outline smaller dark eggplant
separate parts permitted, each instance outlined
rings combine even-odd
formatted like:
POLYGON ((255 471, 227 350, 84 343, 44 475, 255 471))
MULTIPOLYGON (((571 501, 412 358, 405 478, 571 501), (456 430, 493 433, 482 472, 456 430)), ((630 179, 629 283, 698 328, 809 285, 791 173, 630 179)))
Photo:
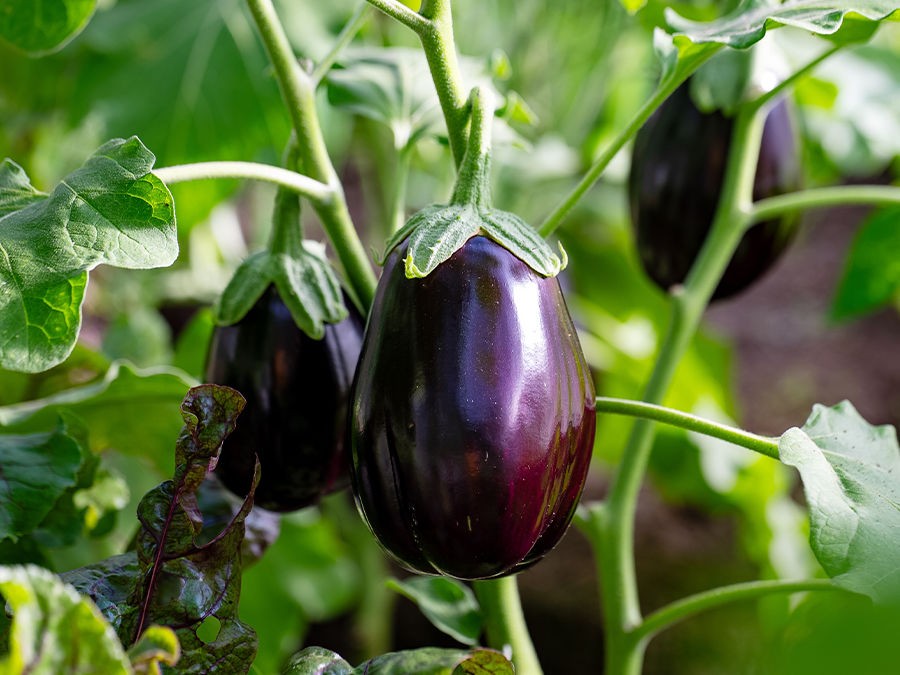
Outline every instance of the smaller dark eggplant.
MULTIPOLYGON (((709 232, 721 191, 733 129, 733 120, 720 112, 704 113, 697 109, 690 96, 689 83, 685 83, 670 96, 640 130, 636 136, 628 185, 631 218, 642 266, 650 278, 665 291, 685 280, 709 232)), ((796 229, 797 217, 789 216, 756 224, 746 232, 713 295, 714 300, 735 295, 749 286, 770 268, 789 243, 796 229)), ((782 100, 771 109, 765 121, 753 193, 755 200, 786 193, 799 188, 800 174, 797 145, 787 104, 782 100)))
POLYGON ((228 489, 242 497, 248 492, 256 455, 260 462, 261 476, 255 495, 255 504, 276 511, 291 511, 316 503, 323 495, 346 486, 349 481, 346 429, 347 401, 361 346, 365 320, 348 300, 349 316, 338 324, 326 324, 324 338, 316 341, 299 328, 274 286, 270 286, 245 316, 235 324, 217 328, 211 341, 207 359, 206 378, 208 382, 231 386, 243 394, 248 402, 233 434, 225 441, 216 470, 217 476, 228 489))

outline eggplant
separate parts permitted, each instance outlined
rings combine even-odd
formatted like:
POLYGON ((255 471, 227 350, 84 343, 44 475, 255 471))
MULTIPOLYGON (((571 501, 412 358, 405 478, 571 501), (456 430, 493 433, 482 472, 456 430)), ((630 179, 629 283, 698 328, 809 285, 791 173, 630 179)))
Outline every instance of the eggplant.
POLYGON ((407 279, 404 267, 408 239, 388 255, 371 312, 352 393, 351 429, 352 483, 359 510, 382 545, 399 563, 411 571, 467 579, 491 578, 515 573, 536 562, 555 546, 571 521, 584 486, 592 454, 595 423, 595 395, 592 379, 557 279, 541 276, 508 250, 485 236, 474 236, 424 278, 407 279))
POLYGON ((242 496, 248 493, 257 455, 262 473, 255 494, 255 504, 267 509, 281 512, 296 510, 316 503, 323 495, 349 485, 349 465, 346 423, 350 388, 362 343, 364 320, 349 301, 350 316, 337 324, 326 324, 324 337, 320 340, 313 339, 299 328, 274 286, 270 286, 244 317, 233 325, 217 327, 210 343, 206 371, 207 382, 231 386, 242 393, 247 403, 234 431, 225 441, 214 473, 229 490, 242 496))
MULTIPOLYGON (((684 83, 668 98, 643 126, 636 136, 628 184, 630 213, 641 263, 648 276, 664 291, 684 282, 709 232, 717 206, 727 164, 734 121, 720 112, 704 113, 697 109, 690 96, 689 83, 684 83)), ((801 182, 797 143, 787 102, 781 100, 772 107, 765 121, 753 191, 754 201, 796 190, 801 182)), ((714 300, 730 297, 744 290, 767 271, 791 241, 799 219, 792 215, 756 224, 746 232, 713 295, 714 300)))

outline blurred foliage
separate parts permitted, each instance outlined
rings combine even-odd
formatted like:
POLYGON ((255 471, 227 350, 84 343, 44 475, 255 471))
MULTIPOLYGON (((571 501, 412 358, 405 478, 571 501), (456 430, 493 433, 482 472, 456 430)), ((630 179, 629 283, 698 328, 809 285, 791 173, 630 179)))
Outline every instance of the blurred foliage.
MULTIPOLYGON (((43 398, 28 433, 52 433, 62 409, 83 419, 91 431, 82 445, 103 457, 77 500, 82 519, 67 543, 23 537, 18 548, 0 542, 0 560, 39 562, 60 570, 124 551, 134 533, 137 499, 172 470, 170 449, 180 426, 177 403, 202 369, 212 323, 208 309, 240 261, 267 239, 273 193, 269 188, 219 181, 174 186, 180 254, 172 269, 138 273, 103 270, 93 276, 85 306, 85 329, 72 357, 54 369, 33 375, 0 371, 0 406, 43 398), (130 487, 130 494, 99 505, 100 485, 130 487), (146 373, 109 362, 123 357, 143 366, 176 366, 146 373), (103 541, 89 539, 104 528, 113 533, 103 541)), ((55 184, 107 138, 138 135, 157 156, 156 166, 219 159, 277 162, 290 130, 274 79, 244 4, 239 0, 107 0, 80 36, 53 55, 33 60, 0 43, 0 157, 13 157, 39 187, 55 184)), ((529 124, 513 118, 495 153, 494 203, 536 225, 576 183, 584 171, 645 100, 660 73, 651 46, 651 30, 664 24, 666 7, 696 21, 719 17, 736 3, 701 0, 677 3, 606 0, 453 0, 458 52, 492 68, 494 84, 504 95, 515 91, 533 114, 529 124)), ((562 281, 601 395, 639 397, 667 323, 667 299, 640 273, 627 220, 624 187, 629 158, 625 150, 571 215, 559 236, 571 259, 562 281)), ((782 466, 686 433, 664 430, 656 442, 652 466, 654 484, 668 501, 739 519, 743 553, 767 577, 806 576, 817 569, 806 542, 809 524, 794 498, 795 478, 782 466)), ((869 45, 846 50, 801 79, 793 90, 809 185, 875 175, 890 180, 900 149, 900 29, 887 24, 869 45)), ((310 625, 352 613, 364 595, 366 568, 337 510, 312 508, 281 518, 281 534, 264 556, 244 573, 239 618, 256 629, 260 645, 256 672, 276 672, 301 645, 310 625)), ((435 135, 424 134, 409 148, 408 178, 396 160, 394 136, 368 119, 332 107, 323 91, 319 107, 331 154, 341 171, 363 241, 380 252, 399 184, 406 181, 405 212, 446 199, 453 178, 449 151, 435 135)), ((758 654, 765 673, 851 672, 839 652, 845 638, 875 654, 873 664, 897 662, 884 626, 896 618, 838 594, 820 600, 766 603, 763 614, 775 652, 758 654)), ((706 332, 695 337, 665 404, 725 421, 741 418, 734 399, 731 348, 706 332)), ((858 315, 896 297, 895 257, 886 261, 887 216, 874 218, 858 238, 834 311, 838 316, 858 315)), ((296 52, 303 59, 321 59, 358 3, 354 0, 323 3, 275 0, 296 52)), ((357 35, 355 47, 418 47, 411 31, 376 13, 357 35)), ((598 421, 596 473, 602 476, 621 454, 631 422, 606 415, 598 421)), ((792 66, 805 62, 826 43, 801 31, 783 28, 764 39, 792 66)), ((684 673, 696 668, 728 670, 697 653, 683 664, 684 673)), ((315 218, 307 213, 308 233, 317 234, 315 218)))

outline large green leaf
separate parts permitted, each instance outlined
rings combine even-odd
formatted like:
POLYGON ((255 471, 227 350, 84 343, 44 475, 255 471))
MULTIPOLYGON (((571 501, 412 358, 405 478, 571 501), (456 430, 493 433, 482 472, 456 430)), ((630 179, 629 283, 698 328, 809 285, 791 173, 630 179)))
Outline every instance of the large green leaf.
POLYGON ((60 49, 80 32, 87 23, 94 11, 96 0, 42 0, 38 2, 34 0, 4 0, 0 5, 0 38, 33 56, 49 53, 60 49))
POLYGON ((0 434, 0 540, 9 537, 16 538, 35 529, 67 489, 75 486, 79 468, 82 463, 82 453, 78 442, 69 436, 59 424, 57 429, 51 433, 19 434, 0 434))
POLYGON ((895 429, 888 425, 876 427, 868 424, 848 401, 832 407, 816 406, 802 429, 789 429, 781 438, 779 445, 781 461, 798 469, 802 478, 811 518, 811 542, 815 555, 826 572, 840 585, 851 590, 869 595, 876 600, 894 603, 900 601, 900 450, 895 429))
POLYGON ((99 149, 82 167, 67 176, 50 194, 38 199, 20 167, 8 160, 0 165, 0 256, 0 366, 29 373, 45 370, 63 361, 73 349, 81 324, 81 307, 87 282, 87 272, 101 263, 136 270, 170 265, 178 252, 172 196, 163 183, 150 172, 156 157, 135 137, 110 141, 99 149))
POLYGON ((21 673, 84 675, 99 673, 106 675, 129 675, 132 671, 127 657, 115 633, 94 605, 48 571, 34 566, 16 567, 0 567, 0 591, 14 613, 9 643, 11 651, 0 660, 0 672, 4 675, 17 675, 21 673))
POLYGON ((512 665, 501 653, 491 650, 480 648, 469 651, 428 647, 384 654, 367 661, 356 668, 351 668, 347 662, 334 652, 318 647, 309 647, 298 653, 292 658, 283 675, 406 675, 413 673, 420 675, 462 675, 471 674, 512 675, 515 671, 512 665))
POLYGON ((68 410, 81 418, 90 430, 89 443, 92 451, 99 452, 111 449, 143 458, 155 465, 163 475, 171 474, 172 468, 171 444, 183 422, 177 408, 187 389, 196 383, 181 371, 171 368, 137 369, 123 361, 112 364, 103 378, 97 382, 59 392, 46 398, 0 408, 0 427, 46 431, 52 429, 61 410, 68 410))
MULTIPOLYGON (((762 39, 768 29, 783 25, 792 26, 821 35, 833 35, 840 30, 846 18, 879 21, 889 16, 900 8, 896 0, 858 0, 854 2, 840 3, 817 0, 791 0, 775 5, 748 0, 732 13, 712 22, 696 22, 685 19, 670 9, 666 13, 666 19, 672 29, 696 43, 717 43, 740 49, 747 48, 762 39)), ((855 25, 847 38, 854 41, 860 34, 855 25)))
POLYGON ((873 310, 895 299, 900 301, 900 218, 900 209, 892 208, 876 212, 861 225, 848 255, 843 275, 836 293, 832 308, 832 316, 841 319, 852 317, 873 310))

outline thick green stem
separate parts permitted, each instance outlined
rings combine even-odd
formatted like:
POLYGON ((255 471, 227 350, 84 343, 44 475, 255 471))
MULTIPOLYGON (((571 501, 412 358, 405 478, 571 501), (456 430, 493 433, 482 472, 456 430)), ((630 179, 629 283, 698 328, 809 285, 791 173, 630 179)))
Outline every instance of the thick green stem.
POLYGON ((490 184, 490 165, 491 135, 494 109, 493 98, 489 91, 480 87, 472 89, 470 97, 471 112, 469 141, 463 161, 460 166, 451 203, 456 204, 470 204, 484 210, 491 207, 490 184))
POLYGON ((473 587, 482 611, 489 646, 501 651, 507 647, 511 648, 513 661, 518 675, 541 675, 542 671, 536 652, 530 638, 522 610, 515 576, 507 576, 499 579, 473 582, 473 587))
POLYGON ((467 145, 467 130, 466 91, 463 85, 455 47, 450 0, 423 0, 419 13, 429 21, 427 29, 419 31, 419 35, 446 123, 451 150, 457 166, 461 164, 467 145))
MULTIPOLYGON (((660 403, 669 387, 677 364, 689 345, 707 304, 741 238, 752 198, 752 189, 764 118, 760 111, 746 108, 741 110, 735 122, 729 159, 719 205, 710 233, 683 287, 676 289, 672 298, 672 320, 643 397, 647 403, 660 403)), ((654 431, 653 421, 641 418, 634 425, 600 519, 596 521, 601 582, 608 650, 607 673, 636 672, 635 655, 642 651, 642 645, 631 638, 630 633, 642 622, 634 562, 634 522, 639 490, 648 464, 654 431)))
POLYGON ((779 458, 778 439, 754 434, 737 428, 701 418, 691 414, 658 405, 624 399, 596 397, 596 409, 598 413, 610 413, 633 416, 656 421, 724 440, 749 449, 775 459, 779 458))
POLYGON ((333 199, 327 202, 312 202, 314 207, 341 263, 354 292, 363 305, 368 306, 374 296, 376 279, 364 247, 353 226, 340 182, 329 157, 316 110, 314 83, 298 64, 287 37, 270 0, 246 0, 274 69, 279 86, 290 113, 304 170, 313 178, 329 186, 333 193, 333 199))
POLYGON ((829 580, 820 579, 816 580, 770 580, 741 583, 714 589, 684 598, 662 608, 649 615, 633 632, 632 637, 647 641, 660 632, 684 620, 704 612, 735 602, 759 599, 765 596, 776 594, 786 594, 809 591, 834 591, 842 589, 829 580))
POLYGON ((777 217, 785 213, 813 208, 857 204, 885 206, 900 206, 900 186, 849 185, 810 189, 764 199, 755 203, 750 212, 750 222, 759 222, 777 217))
POLYGON ((166 184, 212 179, 247 179, 267 182, 287 188, 308 199, 312 203, 326 203, 333 199, 334 193, 331 187, 323 183, 293 171, 269 165, 237 161, 215 161, 156 168, 152 172, 166 184))

